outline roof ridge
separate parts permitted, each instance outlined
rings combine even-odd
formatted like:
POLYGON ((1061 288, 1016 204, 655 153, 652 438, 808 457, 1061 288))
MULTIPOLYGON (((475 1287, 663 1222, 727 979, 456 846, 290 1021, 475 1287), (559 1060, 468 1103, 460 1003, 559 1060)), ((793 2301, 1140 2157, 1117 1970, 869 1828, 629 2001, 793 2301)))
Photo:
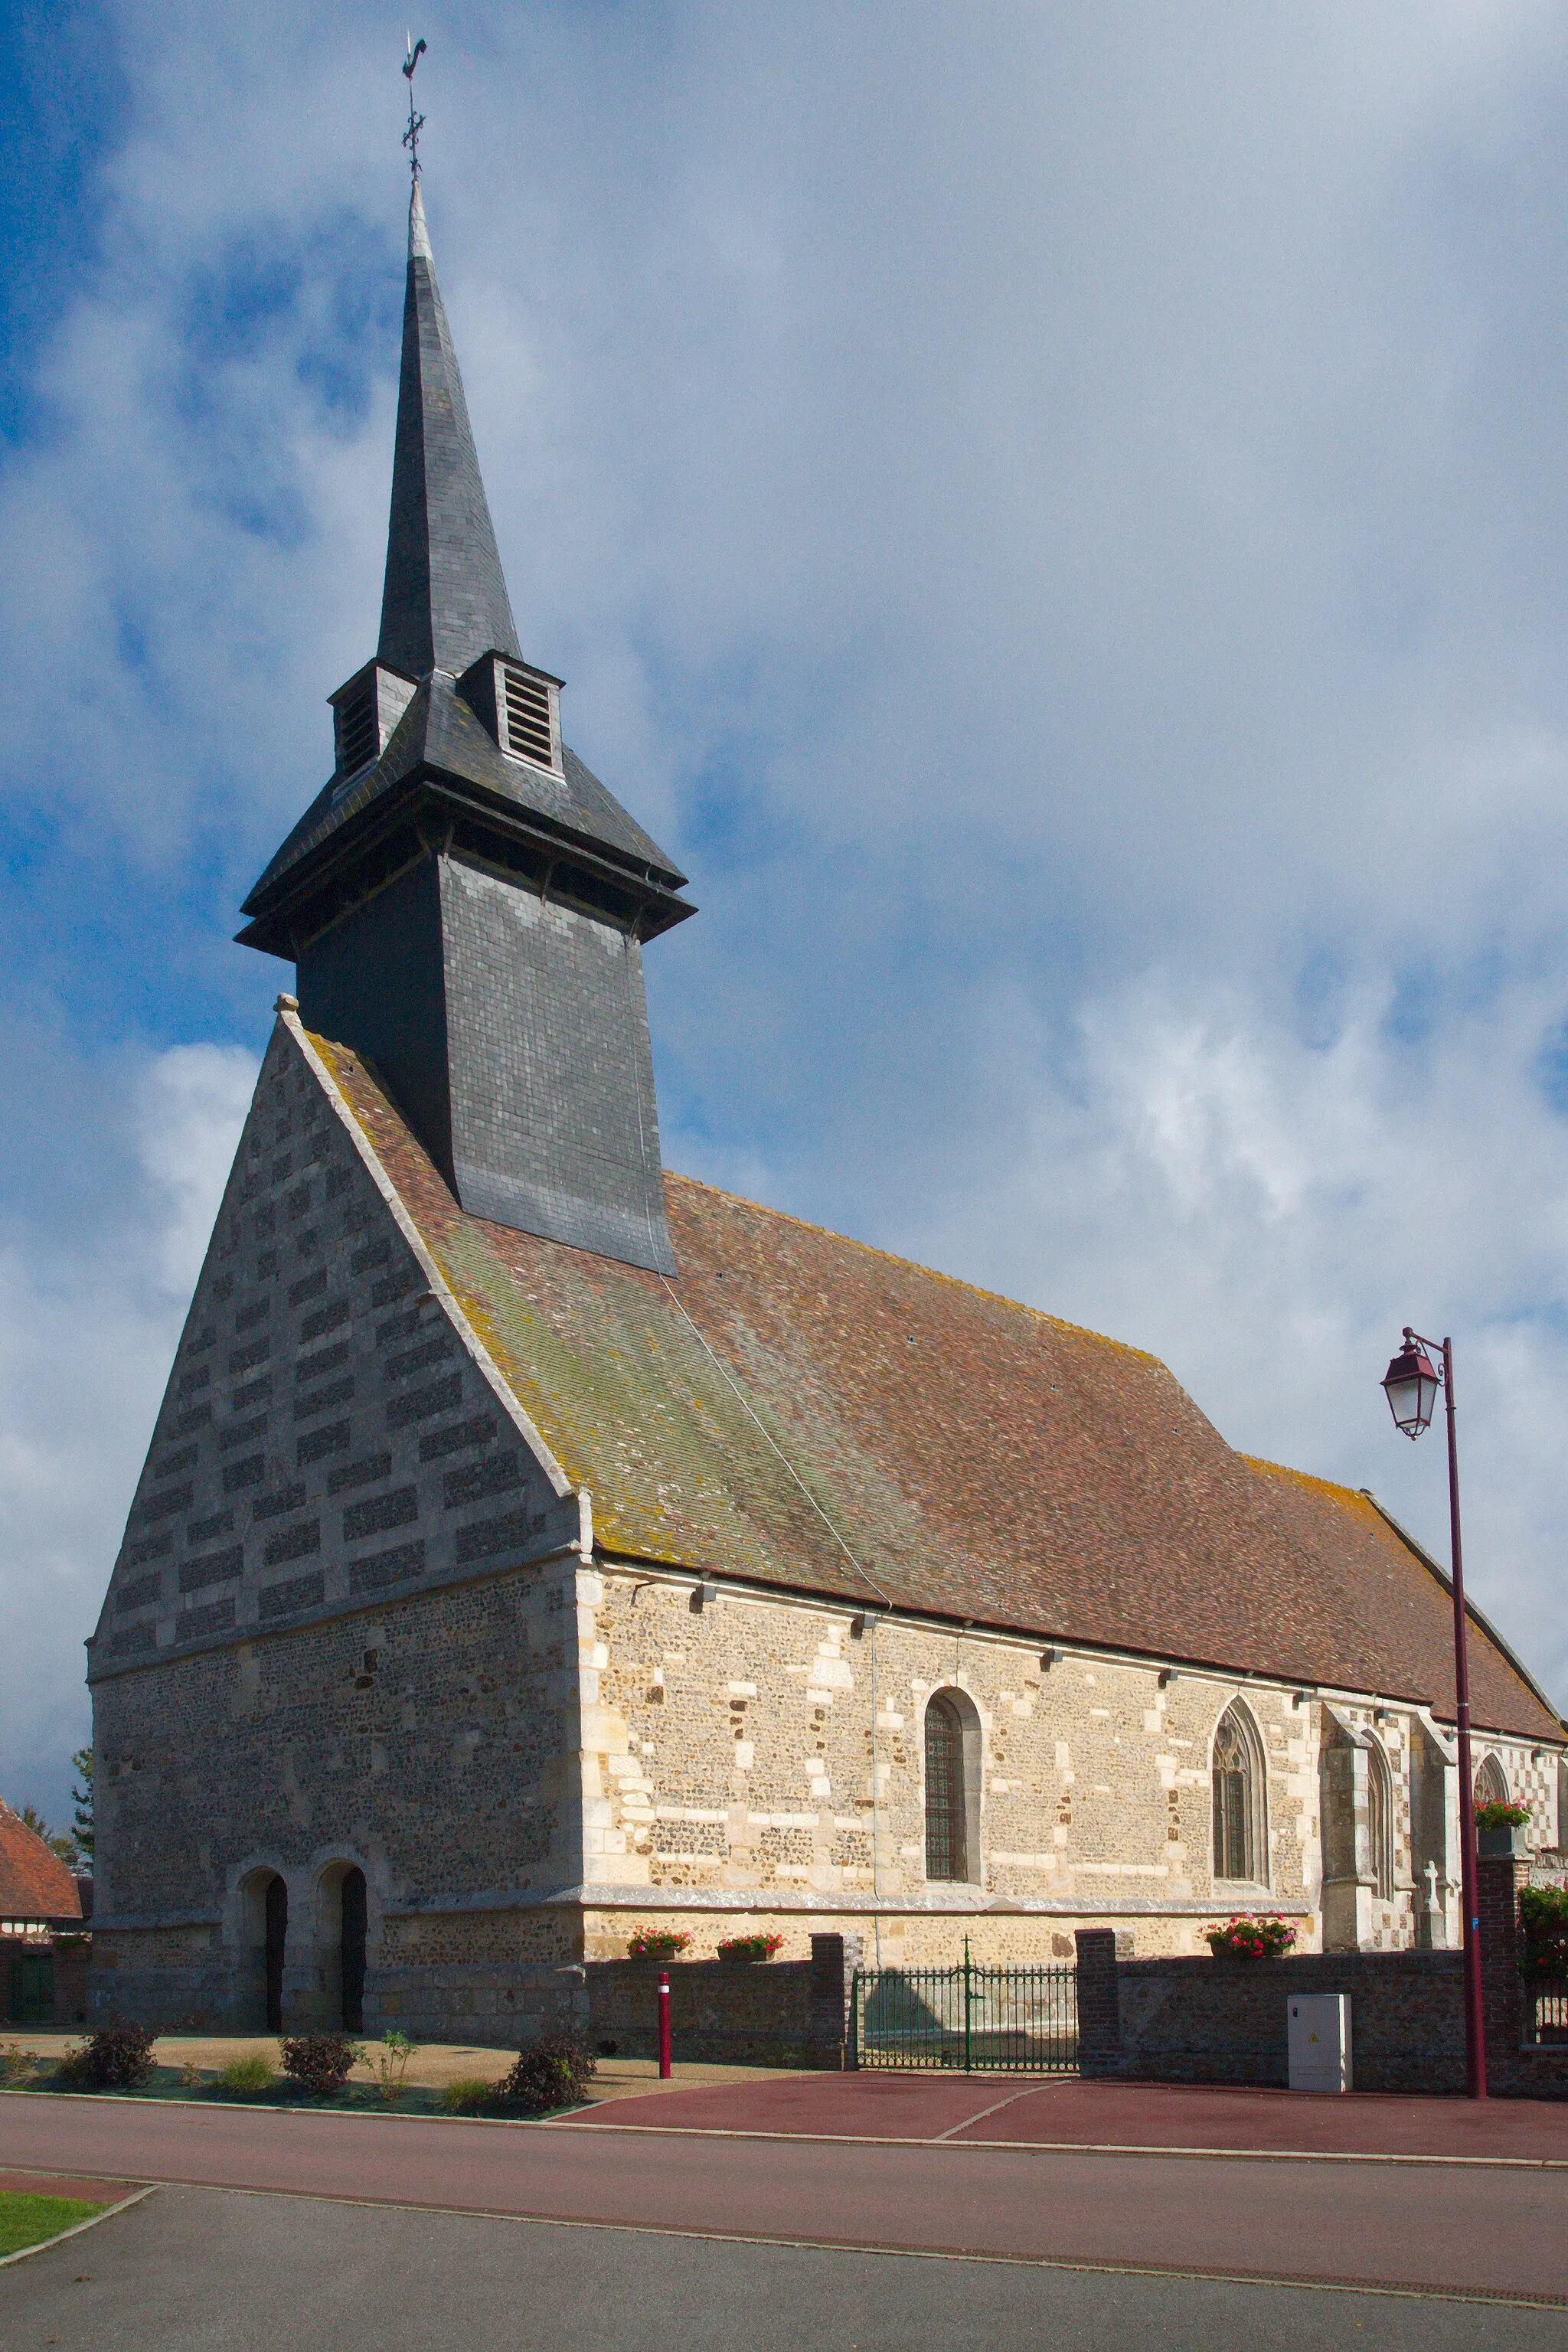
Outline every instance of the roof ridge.
POLYGON ((665 1180, 705 1192, 720 1201, 731 1202, 898 1265, 921 1273, 929 1278, 1083 1338, 1169 1371, 1163 1359, 1152 1352, 973 1282, 859 1238, 666 1167, 665 1180))

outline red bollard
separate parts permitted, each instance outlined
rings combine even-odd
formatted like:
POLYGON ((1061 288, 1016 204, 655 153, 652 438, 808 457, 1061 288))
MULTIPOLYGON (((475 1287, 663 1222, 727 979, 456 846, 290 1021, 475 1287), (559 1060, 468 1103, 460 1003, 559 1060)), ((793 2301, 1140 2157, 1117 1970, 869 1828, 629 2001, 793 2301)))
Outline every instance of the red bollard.
POLYGON ((658 1984, 658 2056, 660 2079, 671 2078, 670 1993, 668 1972, 661 1970, 658 1984))

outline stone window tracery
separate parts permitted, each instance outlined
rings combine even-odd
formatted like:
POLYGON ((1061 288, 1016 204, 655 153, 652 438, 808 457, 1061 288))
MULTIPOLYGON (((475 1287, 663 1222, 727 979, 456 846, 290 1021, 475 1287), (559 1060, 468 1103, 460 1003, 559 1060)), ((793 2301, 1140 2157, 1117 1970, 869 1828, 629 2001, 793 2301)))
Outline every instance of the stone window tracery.
POLYGON ((1391 1901, 1394 1894, 1393 1810, 1391 1779, 1386 1758, 1379 1743, 1373 1741, 1368 1748, 1367 1796, 1368 1843, 1370 1874, 1377 1896, 1391 1901))
POLYGON ((1257 1733, 1248 1711, 1237 1701, 1227 1707, 1215 1731, 1212 1760, 1214 1874, 1216 1879, 1261 1884, 1266 1878, 1267 1839, 1263 1806, 1263 1764, 1257 1733))

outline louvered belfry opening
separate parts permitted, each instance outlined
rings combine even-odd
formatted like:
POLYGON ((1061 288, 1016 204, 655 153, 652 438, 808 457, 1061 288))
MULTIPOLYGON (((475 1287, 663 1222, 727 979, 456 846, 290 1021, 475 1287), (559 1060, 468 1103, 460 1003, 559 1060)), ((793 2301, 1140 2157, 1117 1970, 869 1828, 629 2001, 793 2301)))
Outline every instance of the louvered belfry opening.
POLYGON ((548 767, 555 765, 549 688, 543 681, 508 661, 502 663, 506 748, 513 753, 548 767))
POLYGON ((362 689, 335 708, 336 758, 337 771, 342 775, 351 774, 377 756, 380 747, 375 679, 374 676, 362 689))

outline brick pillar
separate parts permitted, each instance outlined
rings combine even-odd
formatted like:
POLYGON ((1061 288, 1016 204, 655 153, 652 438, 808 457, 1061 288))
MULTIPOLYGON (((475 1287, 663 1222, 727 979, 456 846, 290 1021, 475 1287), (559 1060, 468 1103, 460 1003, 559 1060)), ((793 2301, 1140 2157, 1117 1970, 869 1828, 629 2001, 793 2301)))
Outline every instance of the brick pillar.
POLYGON ((1523 1985, 1517 1967, 1521 1940, 1519 1893, 1529 1882, 1529 1863, 1510 1857, 1481 1857, 1477 1866, 1481 1955, 1482 1997, 1489 2091, 1506 2095, 1520 2088, 1523 2009, 1523 1985))
POLYGON ((809 2039, 812 2064, 842 2069, 846 2063, 848 2005, 854 1971, 861 1963, 862 1939, 836 1934, 813 1934, 811 1937, 811 1969, 809 2039))
POLYGON ((1121 2058, 1115 1933, 1108 1929, 1078 1929, 1075 1937, 1078 1959, 1079 2059, 1080 2073, 1086 2076, 1119 2074, 1121 2058))

